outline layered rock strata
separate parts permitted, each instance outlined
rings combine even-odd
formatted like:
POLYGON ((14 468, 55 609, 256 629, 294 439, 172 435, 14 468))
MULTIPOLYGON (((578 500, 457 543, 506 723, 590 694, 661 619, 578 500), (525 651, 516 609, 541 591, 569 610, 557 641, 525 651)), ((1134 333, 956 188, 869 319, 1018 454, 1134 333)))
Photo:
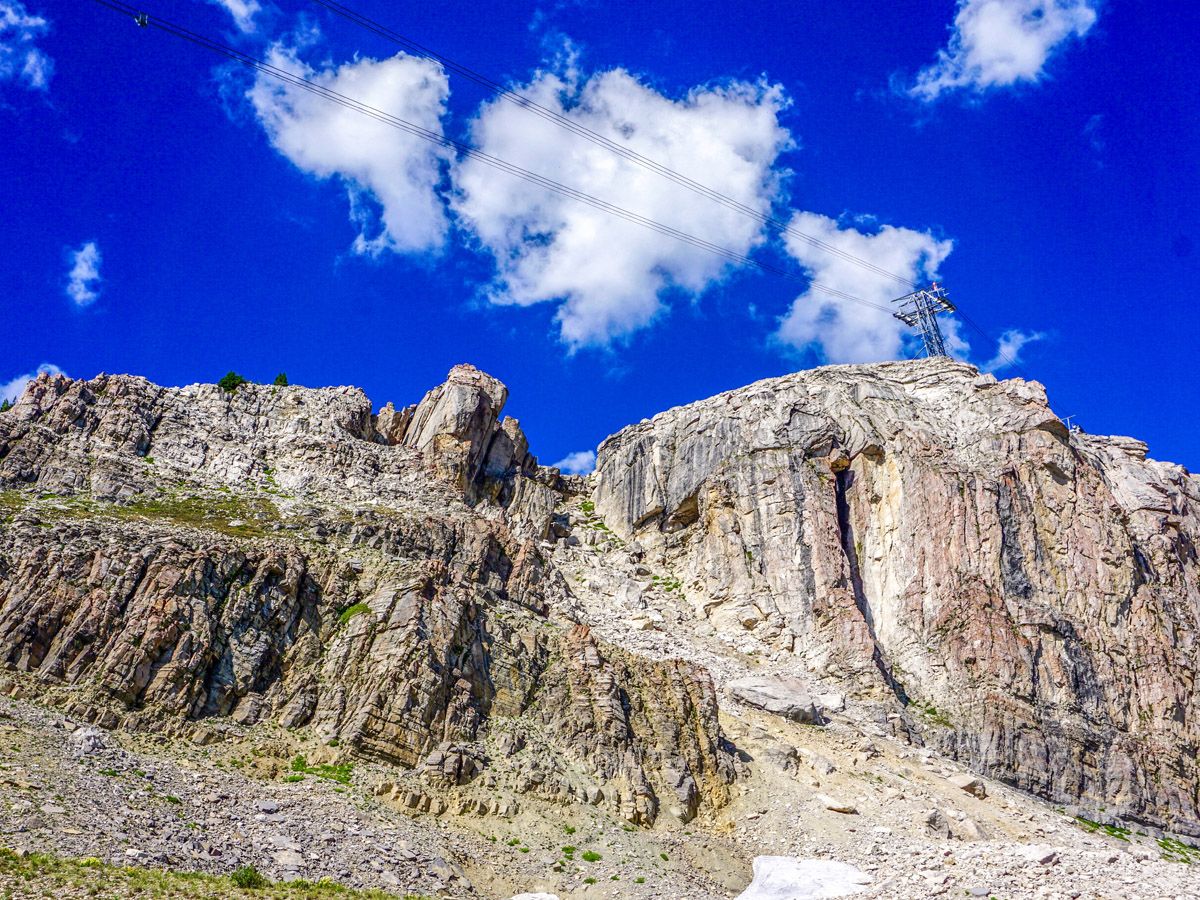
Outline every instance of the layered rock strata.
POLYGON ((195 736, 208 727, 278 724, 342 754, 368 756, 410 774, 380 785, 378 794, 407 809, 508 815, 520 802, 597 803, 630 822, 685 821, 721 808, 757 762, 729 745, 718 724, 718 698, 818 725, 848 706, 905 741, 931 743, 977 771, 1089 813, 1118 814, 1172 830, 1200 835, 1196 634, 1200 634, 1200 482, 1180 467, 1147 459, 1143 443, 1066 430, 1036 382, 998 380, 946 359, 798 372, 662 413, 604 441, 592 479, 572 479, 538 465, 516 420, 501 417, 508 392, 495 378, 463 365, 416 405, 377 413, 358 389, 245 386, 230 394, 208 385, 166 389, 126 375, 79 381, 43 375, 0 420, 0 659, 13 691, 36 691, 93 722, 195 736))
POLYGON ((1200 626, 1200 481, 1177 465, 1148 460, 1144 443, 1069 431, 1051 410, 1041 385, 1019 379, 1001 381, 951 360, 825 368, 766 381, 657 415, 606 440, 599 449, 594 499, 597 513, 622 540, 635 541, 675 573, 689 605, 725 633, 745 632, 810 671, 847 682, 858 698, 882 698, 904 708, 927 739, 976 769, 1060 802, 1079 803, 1193 833, 1200 832, 1197 759, 1200 719, 1196 688, 1200 626))
POLYGON ((41 377, 0 421, 0 474, 7 515, 0 532, 0 664, 55 687, 73 715, 103 724, 195 735, 195 723, 224 720, 248 727, 267 721, 310 732, 329 745, 412 769, 457 746, 450 779, 459 787, 487 772, 487 792, 535 793, 551 801, 601 800, 632 822, 653 823, 663 804, 684 821, 724 802, 735 768, 719 736, 713 682, 701 668, 637 658, 594 640, 585 629, 547 617, 568 589, 541 544, 561 489, 552 470, 538 470, 515 420, 499 418, 506 396, 502 384, 470 367, 458 367, 412 411, 375 416, 358 390, 244 386, 231 395, 205 385, 166 390, 136 378, 102 376, 90 382, 41 377), (500 733, 528 735, 490 754, 500 733), (652 693, 670 703, 630 701, 652 693))

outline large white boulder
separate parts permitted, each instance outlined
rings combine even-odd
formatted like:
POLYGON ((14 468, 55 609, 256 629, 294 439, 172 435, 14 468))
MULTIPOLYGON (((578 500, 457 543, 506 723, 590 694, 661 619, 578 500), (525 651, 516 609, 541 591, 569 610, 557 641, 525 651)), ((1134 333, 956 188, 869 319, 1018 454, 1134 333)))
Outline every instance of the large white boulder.
POLYGON ((817 900, 847 896, 863 891, 871 880, 870 876, 853 866, 832 860, 774 856, 758 856, 753 861, 754 880, 736 900, 817 900))

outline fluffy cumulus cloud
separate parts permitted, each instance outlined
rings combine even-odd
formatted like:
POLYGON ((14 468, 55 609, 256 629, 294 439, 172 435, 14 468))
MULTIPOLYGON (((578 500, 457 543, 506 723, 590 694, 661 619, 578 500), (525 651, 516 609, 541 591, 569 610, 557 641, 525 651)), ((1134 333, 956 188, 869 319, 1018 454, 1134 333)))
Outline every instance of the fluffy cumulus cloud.
POLYGON ((948 46, 939 52, 936 61, 919 73, 909 92, 922 100, 933 101, 947 91, 963 88, 978 91, 1009 86, 1021 82, 1036 82, 1042 76, 1046 62, 1054 51, 1071 40, 1083 37, 1096 22, 1098 0, 960 0, 948 46))
MULTIPOLYGON (((695 298, 728 272, 727 260, 501 172, 469 157, 455 166, 453 206, 460 221, 495 260, 497 274, 488 296, 494 303, 525 305, 557 301, 561 338, 571 346, 609 343, 651 323, 663 307, 663 294, 672 287, 695 298)), ((768 213, 780 185, 774 161, 791 139, 777 119, 786 102, 781 88, 763 83, 736 82, 696 88, 677 100, 666 96, 619 68, 582 78, 575 73, 542 72, 519 91, 567 118, 761 212, 768 213)), ((482 151, 636 213, 745 255, 763 239, 760 222, 711 201, 507 102, 498 100, 484 106, 473 124, 473 140, 482 151)))
POLYGON ((256 29, 254 17, 262 8, 260 3, 255 0, 208 0, 213 4, 225 8, 233 18, 238 29, 244 33, 253 33, 256 29))
MULTIPOLYGON (((437 188, 451 154, 444 147, 398 129, 302 89, 260 74, 247 95, 274 147, 301 170, 321 178, 337 177, 345 184, 350 204, 350 217, 360 231, 354 245, 355 252, 372 255, 386 251, 415 252, 432 250, 442 246, 448 225, 445 208, 437 188)), ((313 69, 300 59, 296 49, 277 44, 267 53, 270 64, 440 135, 449 87, 445 72, 434 62, 402 54, 383 60, 361 58, 340 66, 313 69)))
MULTIPOLYGON (((815 350, 829 363, 873 362, 900 357, 908 327, 893 317, 890 300, 910 290, 906 285, 821 248, 793 234, 786 235, 786 249, 819 284, 850 295, 868 303, 850 302, 811 288, 798 297, 782 320, 776 338, 799 350, 815 350)), ((911 282, 936 277, 936 270, 952 249, 952 241, 937 239, 929 233, 890 225, 864 230, 809 211, 795 214, 790 223, 792 229, 911 282)), ((948 348, 965 355, 967 348, 954 325, 949 325, 948 348)))
POLYGON ((562 459, 552 464, 556 468, 563 472, 570 474, 583 475, 589 474, 595 469, 596 455, 594 451, 587 450, 570 453, 562 459))
POLYGON ((48 87, 54 68, 53 60, 35 45, 36 40, 49 30, 49 23, 45 18, 30 13, 21 0, 0 0, 0 81, 16 81, 32 89, 45 91, 48 87))
POLYGON ((1017 329, 1009 329, 1002 334, 999 340, 995 356, 981 367, 986 371, 994 373, 1010 367, 1019 365, 1021 360, 1021 352, 1026 345, 1043 339, 1045 335, 1040 332, 1027 332, 1017 329))
POLYGON ((35 371, 17 376, 6 382, 0 382, 0 402, 6 401, 14 404, 20 397, 24 391, 26 386, 40 374, 66 374, 58 367, 49 363, 43 363, 35 371))
POLYGON ((68 253, 70 267, 67 279, 66 292, 76 305, 82 308, 90 305, 98 299, 101 282, 100 266, 102 259, 101 253, 95 241, 90 241, 68 253))

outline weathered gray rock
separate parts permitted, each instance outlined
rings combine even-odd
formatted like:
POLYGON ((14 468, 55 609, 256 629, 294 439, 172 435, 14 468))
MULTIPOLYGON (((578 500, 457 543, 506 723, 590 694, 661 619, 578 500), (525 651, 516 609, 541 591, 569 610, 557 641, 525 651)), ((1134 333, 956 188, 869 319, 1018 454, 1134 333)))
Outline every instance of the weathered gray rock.
POLYGON ((507 393, 500 383, 470 367, 456 367, 448 383, 428 393, 403 430, 386 409, 372 426, 369 401, 357 390, 245 386, 228 395, 208 385, 164 390, 140 379, 104 376, 87 383, 47 375, 33 383, 16 409, 0 417, 0 487, 15 488, 12 521, 0 526, 0 666, 69 688, 54 697, 82 722, 134 730, 144 728, 206 745, 224 741, 228 723, 307 729, 338 749, 330 761, 364 755, 405 768, 418 767, 429 789, 396 800, 435 816, 447 807, 446 793, 470 786, 487 771, 487 795, 469 798, 480 813, 515 816, 518 806, 504 790, 558 799, 595 789, 621 817, 649 825, 663 805, 685 821, 706 804, 722 805, 735 774, 732 752, 720 739, 715 688, 707 672, 689 663, 645 659, 607 645, 568 622, 551 625, 545 616, 569 591, 541 542, 561 495, 560 479, 538 472, 515 420, 496 421, 507 393), (535 724, 539 740, 521 740, 524 751, 492 761, 482 746, 495 719, 535 724), (44 501, 24 485, 65 495, 44 501), (580 710, 568 720, 560 714, 574 702, 580 710))
POLYGON ((73 756, 82 757, 91 755, 106 748, 107 742, 103 731, 93 726, 81 726, 71 733, 70 740, 73 756))
POLYGON ((825 809, 830 811, 848 815, 857 815, 858 811, 854 804, 848 801, 834 798, 825 794, 818 793, 815 796, 816 801, 825 809))
POLYGON ((431 390, 414 409, 401 439, 405 445, 422 452, 440 474, 454 481, 464 490, 482 476, 500 477, 529 469, 534 465, 528 451, 528 444, 517 422, 511 419, 500 421, 500 414, 507 399, 507 390, 501 382, 469 365, 459 365, 452 369, 445 383, 431 390))
POLYGON ((931 835, 943 838, 949 838, 951 835, 951 830, 949 822, 945 815, 938 809, 931 809, 923 816, 923 822, 925 827, 931 835))
POLYGON ((730 681, 727 688, 735 698, 748 705, 804 724, 824 724, 824 711, 807 683, 800 679, 786 676, 751 676, 730 681))
MULTIPOLYGON (((672 658, 692 652, 678 627, 730 652, 712 663, 723 691, 751 657, 771 681, 741 691, 762 708, 802 720, 843 704, 799 684, 838 684, 865 734, 930 743, 977 771, 1059 801, 1200 834, 1197 791, 1200 486, 1183 468, 1150 460, 1139 441, 1066 432, 1036 382, 999 381, 949 359, 799 372, 663 413, 604 442, 593 478, 566 478, 537 466, 516 420, 502 418, 505 388, 473 367, 458 367, 417 405, 378 413, 358 389, 244 386, 230 395, 209 384, 166 389, 129 376, 39 377, 0 422, 0 662, 31 695, 47 691, 78 720, 111 728, 154 728, 207 745, 226 741, 229 729, 273 722, 338 741, 338 752, 417 767, 444 743, 471 751, 412 789, 417 813, 434 815, 448 795, 473 815, 513 809, 513 795, 563 802, 595 802, 633 822, 652 822, 663 810, 684 820, 725 801, 737 768, 717 726, 717 685, 700 666, 672 658), (594 623, 613 607, 631 624, 629 646, 594 623), (586 583, 580 574, 585 554, 628 573, 586 583), (496 722, 515 729, 498 753, 496 722)), ((874 758, 864 747, 846 766, 874 758)))
POLYGON ((977 777, 967 773, 959 773, 952 776, 948 779, 949 783, 963 791, 979 798, 985 798, 987 795, 986 787, 983 781, 977 777))
POLYGON ((1050 845, 1042 844, 1028 844, 1026 845, 1017 845, 1013 851, 1019 857, 1035 864, 1044 866, 1053 865, 1058 859, 1059 851, 1050 845))

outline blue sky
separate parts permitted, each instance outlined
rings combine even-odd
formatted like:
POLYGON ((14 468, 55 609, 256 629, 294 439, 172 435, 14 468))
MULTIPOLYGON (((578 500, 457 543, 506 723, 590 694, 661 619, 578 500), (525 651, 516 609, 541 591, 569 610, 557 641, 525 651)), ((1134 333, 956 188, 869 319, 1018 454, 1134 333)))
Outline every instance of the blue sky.
MULTIPOLYGON (((343 93, 618 205, 801 277, 790 279, 719 259, 232 66, 191 44, 78 0, 0 0, 0 304, 8 335, 0 351, 0 387, 48 365, 77 376, 130 371, 167 385, 216 380, 230 368, 259 381, 285 370, 294 384, 360 384, 376 404, 414 402, 457 362, 471 362, 508 383, 511 405, 543 463, 592 448, 609 433, 665 408, 817 363, 911 356, 913 343, 884 312, 814 294, 804 276, 878 303, 904 291, 894 280, 773 231, 505 104, 468 81, 302 0, 145 0, 146 11, 306 75, 343 93)), ((997 341, 1048 389, 1054 408, 1095 432, 1137 435, 1157 457, 1200 468, 1196 394, 1200 113, 1195 52, 1200 16, 1194 5, 1114 0, 971 0, 909 4, 792 2, 779 4, 594 2, 410 4, 355 0, 352 8, 462 64, 537 97, 569 118, 871 264, 919 279, 936 271, 983 334, 951 322, 952 344, 975 364, 999 363, 997 341)))

